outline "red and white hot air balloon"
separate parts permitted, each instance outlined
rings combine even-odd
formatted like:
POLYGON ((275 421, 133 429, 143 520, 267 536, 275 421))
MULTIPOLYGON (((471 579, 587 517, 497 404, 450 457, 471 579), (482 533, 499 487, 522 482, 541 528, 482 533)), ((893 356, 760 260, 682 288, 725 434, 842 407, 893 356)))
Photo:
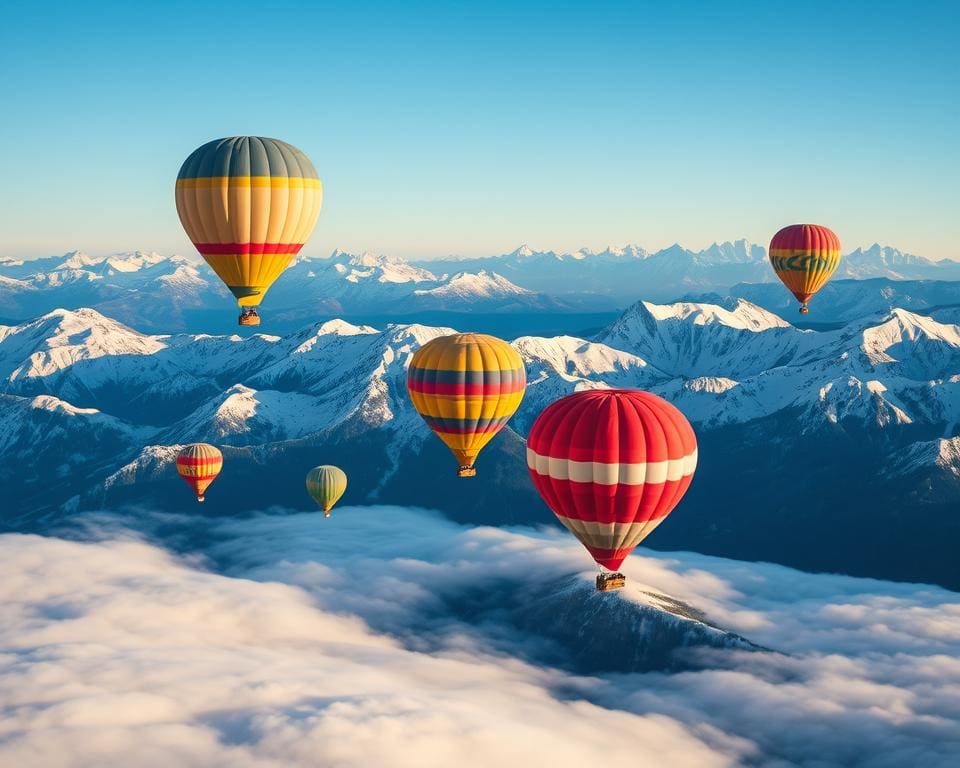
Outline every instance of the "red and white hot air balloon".
MULTIPOLYGON (((558 519, 581 542, 601 567, 615 572, 632 550, 668 516, 689 487, 697 464, 697 442, 691 425, 677 408, 656 395, 638 390, 601 389, 577 392, 556 401, 543 410, 530 429, 527 445, 528 468, 537 490, 558 519)), ((621 574, 601 575, 596 583, 601 590, 622 586, 625 578, 621 574)))

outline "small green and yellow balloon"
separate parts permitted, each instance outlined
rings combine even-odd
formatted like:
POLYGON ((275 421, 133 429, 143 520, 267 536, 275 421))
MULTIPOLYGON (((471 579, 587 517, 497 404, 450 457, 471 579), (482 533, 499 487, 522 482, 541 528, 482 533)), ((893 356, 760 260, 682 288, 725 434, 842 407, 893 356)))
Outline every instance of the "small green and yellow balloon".
POLYGON ((320 465, 310 470, 306 477, 306 487, 309 494, 323 510, 325 517, 329 517, 331 509, 343 495, 347 486, 347 477, 344 471, 333 465, 320 465))

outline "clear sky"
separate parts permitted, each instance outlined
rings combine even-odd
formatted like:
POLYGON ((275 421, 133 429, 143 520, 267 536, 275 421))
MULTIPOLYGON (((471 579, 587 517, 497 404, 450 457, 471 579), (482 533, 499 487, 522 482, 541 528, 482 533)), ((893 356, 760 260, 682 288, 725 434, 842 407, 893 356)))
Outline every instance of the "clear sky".
POLYGON ((244 133, 280 137, 308 152, 325 183, 324 210, 305 254, 323 254, 337 247, 410 256, 480 255, 504 252, 520 244, 559 249, 633 242, 655 249, 678 241, 693 248, 743 236, 764 244, 779 226, 803 220, 835 228, 847 249, 877 241, 931 257, 960 257, 960 44, 960 2, 645 2, 309 3, 279 2, 48 3, 3 1, 0 35, 0 130, 5 178, 0 186, 0 255, 35 256, 79 248, 95 253, 138 248, 193 253, 174 212, 173 183, 180 164, 193 148, 213 138, 244 133))

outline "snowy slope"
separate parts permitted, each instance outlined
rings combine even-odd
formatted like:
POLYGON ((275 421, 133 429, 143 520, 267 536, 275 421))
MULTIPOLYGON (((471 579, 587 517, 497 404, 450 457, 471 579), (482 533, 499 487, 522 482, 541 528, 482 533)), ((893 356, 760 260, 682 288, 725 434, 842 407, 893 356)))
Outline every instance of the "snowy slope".
POLYGON ((739 301, 732 309, 710 304, 682 303, 667 305, 639 302, 629 309, 611 326, 599 335, 598 340, 610 346, 637 354, 671 375, 690 378, 707 375, 729 376, 733 378, 756 374, 785 364, 817 345, 817 336, 811 332, 798 330, 775 315, 745 301, 739 301))
MULTIPOLYGON (((924 422, 941 431, 959 422, 960 327, 898 309, 882 320, 829 332, 801 331, 745 301, 731 309, 707 304, 657 305, 641 301, 593 341, 568 337, 523 337, 513 342, 528 366, 528 393, 516 425, 523 431, 546 403, 575 390, 596 387, 638 387, 654 389, 675 402, 697 423, 709 427, 749 422, 791 409, 809 414, 801 430, 852 419, 879 427, 924 422)), ((409 324, 382 330, 333 320, 288 336, 146 336, 90 310, 57 311, 20 326, 0 326, 0 372, 6 392, 27 396, 49 394, 82 408, 104 407, 128 420, 166 428, 169 440, 189 440, 191 433, 239 445, 294 439, 354 422, 374 428, 413 417, 406 398, 404 377, 409 358, 423 342, 453 330, 409 324)))
POLYGON ((95 409, 79 408, 54 396, 22 397, 0 393, 0 485, 3 489, 4 503, 0 523, 8 528, 27 516, 57 515, 59 506, 114 470, 116 466, 133 456, 141 445, 153 439, 155 432, 147 428, 139 428, 95 409))
POLYGON ((229 294, 207 266, 176 255, 170 256, 138 251, 93 257, 79 250, 57 257, 0 263, 0 310, 12 317, 32 317, 59 307, 71 309, 92 307, 146 330, 186 326, 185 312, 201 309, 209 304, 224 301, 229 294))
POLYGON ((448 281, 432 289, 422 289, 415 291, 415 295, 423 297, 428 296, 441 300, 446 299, 454 299, 459 300, 480 298, 485 299, 522 298, 534 296, 532 292, 515 285, 505 278, 494 272, 488 273, 484 269, 475 274, 464 272, 457 273, 448 281))
POLYGON ((857 279, 885 277, 897 280, 931 278, 942 272, 949 273, 945 277, 956 279, 960 274, 960 262, 938 262, 875 243, 868 248, 858 248, 845 255, 835 275, 838 278, 853 278, 857 279))
POLYGON ((932 308, 946 306, 960 306, 960 279, 914 280, 900 280, 885 277, 853 280, 834 277, 817 295, 811 304, 811 314, 804 319, 798 314, 798 301, 779 283, 740 283, 730 288, 727 296, 691 293, 683 299, 693 302, 710 302, 732 307, 738 297, 783 317, 814 323, 848 322, 867 317, 887 314, 897 307, 915 312, 927 312, 932 308))
MULTIPOLYGON (((795 308, 771 271, 763 246, 741 240, 714 244, 697 252, 677 244, 652 253, 637 245, 571 252, 537 251, 525 245, 501 256, 413 263, 391 256, 335 251, 327 258, 299 257, 272 287, 263 310, 285 328, 314 321, 318 315, 444 311, 520 312, 535 310, 610 310, 631 305, 640 299, 662 303, 688 295, 702 303, 705 293, 732 294, 791 317, 795 308)), ((0 314, 25 320, 58 308, 91 307, 143 330, 168 332, 205 328, 203 313, 231 313, 235 302, 207 265, 198 259, 138 251, 101 256, 76 252, 28 261, 8 258, 0 262, 0 314)), ((941 282, 960 279, 960 262, 935 262, 885 246, 876 245, 847 254, 834 280, 817 300, 824 310, 821 321, 856 318, 869 311, 924 307, 956 298, 950 287, 839 288, 840 277, 881 278, 890 283, 936 278, 941 282)))
POLYGON ((431 310, 501 312, 548 308, 562 309, 562 304, 513 284, 504 277, 480 269, 476 273, 460 271, 453 275, 439 274, 391 256, 349 253, 337 250, 328 259, 302 258, 287 271, 271 291, 270 305, 277 317, 286 321, 300 320, 305 323, 311 321, 319 311, 342 313, 373 313, 394 312, 402 314, 431 310))
MULTIPOLYGON (((524 336, 512 342, 527 364, 528 390, 517 416, 481 455, 481 478, 467 489, 455 476, 452 457, 412 410, 406 391, 406 367, 420 345, 453 329, 411 324, 377 328, 334 319, 284 336, 145 335, 90 310, 58 310, 21 325, 0 327, 0 380, 8 405, 0 413, 0 448, 8 459, 71 474, 71 487, 44 487, 36 473, 17 478, 6 514, 17 520, 52 514, 81 489, 80 507, 149 503, 177 509, 188 500, 173 470, 174 446, 202 439, 222 445, 230 467, 204 508, 218 515, 279 504, 306 505, 302 473, 318 462, 333 461, 346 467, 355 498, 436 507, 460 521, 547 522, 527 479, 521 437, 548 402, 581 388, 641 386, 675 403, 692 420, 705 455, 689 503, 717 521, 674 525, 660 540, 676 535, 713 550, 749 556, 752 539, 736 535, 745 525, 764 526, 763 500, 777 497, 781 510, 776 524, 791 529, 794 513, 843 516, 823 501, 817 488, 866 488, 876 495, 877 535, 896 530, 899 536, 945 536, 934 521, 911 532, 897 528, 911 504, 960 504, 960 488, 948 481, 955 465, 949 449, 960 430, 960 327, 905 311, 827 332, 801 331, 745 301, 731 307, 685 302, 663 306, 647 302, 632 307, 596 340, 524 336), (880 470, 900 461, 910 482, 900 485, 880 470), (777 494, 777 477, 791 472, 790 498, 777 494)), ((814 563, 824 547, 796 556, 796 549, 777 549, 763 549, 792 564, 814 563)))
POLYGON ((548 338, 526 336, 517 339, 512 343, 524 360, 527 371, 527 389, 521 409, 515 418, 513 426, 525 435, 537 414, 551 402, 570 393, 586 389, 617 387, 633 387, 648 388, 669 378, 668 374, 653 367, 642 357, 606 345, 568 336, 548 338))
POLYGON ((415 290, 412 297, 411 307, 417 310, 456 310, 461 311, 472 309, 485 312, 524 311, 539 309, 563 310, 566 306, 561 302, 518 286, 497 273, 481 270, 476 273, 460 272, 433 288, 415 290))
POLYGON ((488 258, 443 260, 423 264, 432 268, 450 271, 489 269, 528 289, 567 299, 575 296, 600 308, 623 306, 642 298, 653 300, 673 299, 697 287, 710 288, 727 287, 739 282, 756 282, 771 279, 764 249, 742 240, 731 243, 718 243, 702 251, 694 251, 675 245, 652 253, 639 246, 607 247, 599 251, 583 248, 575 252, 537 251, 525 245, 507 254, 488 258))

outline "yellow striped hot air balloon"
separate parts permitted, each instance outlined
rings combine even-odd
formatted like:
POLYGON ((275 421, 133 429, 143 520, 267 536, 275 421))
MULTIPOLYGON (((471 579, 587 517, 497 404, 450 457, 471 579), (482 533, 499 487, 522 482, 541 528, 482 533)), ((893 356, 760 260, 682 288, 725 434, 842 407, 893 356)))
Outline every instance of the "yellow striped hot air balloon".
POLYGON ((217 448, 209 444, 204 443, 190 444, 182 449, 178 455, 176 462, 177 470, 180 475, 194 491, 198 502, 203 502, 205 498, 205 492, 222 470, 223 456, 217 448))
POLYGON ((243 136, 213 140, 196 149, 181 167, 176 183, 176 206, 183 227, 199 252, 235 296, 242 310, 240 325, 259 325, 259 317, 255 309, 273 283, 290 264, 312 232, 322 205, 322 186, 314 166, 304 153, 290 144, 271 138, 243 136))
POLYGON ((343 495, 347 486, 347 477, 344 471, 333 465, 320 465, 310 470, 306 477, 306 487, 309 494, 323 510, 325 517, 329 517, 331 509, 343 495))
POLYGON ((435 338, 414 353, 408 371, 408 392, 415 408, 428 425, 452 451, 460 463, 459 477, 468 477, 476 474, 474 463, 480 450, 501 430, 516 411, 524 395, 526 378, 524 364, 519 354, 507 343, 493 336, 473 333, 465 333, 435 338))
POLYGON ((809 313, 808 301, 827 283, 841 261, 841 244, 836 234, 827 227, 813 224, 794 224, 786 227, 777 232, 772 239, 769 248, 769 259, 778 277, 800 302, 800 314, 809 313))

